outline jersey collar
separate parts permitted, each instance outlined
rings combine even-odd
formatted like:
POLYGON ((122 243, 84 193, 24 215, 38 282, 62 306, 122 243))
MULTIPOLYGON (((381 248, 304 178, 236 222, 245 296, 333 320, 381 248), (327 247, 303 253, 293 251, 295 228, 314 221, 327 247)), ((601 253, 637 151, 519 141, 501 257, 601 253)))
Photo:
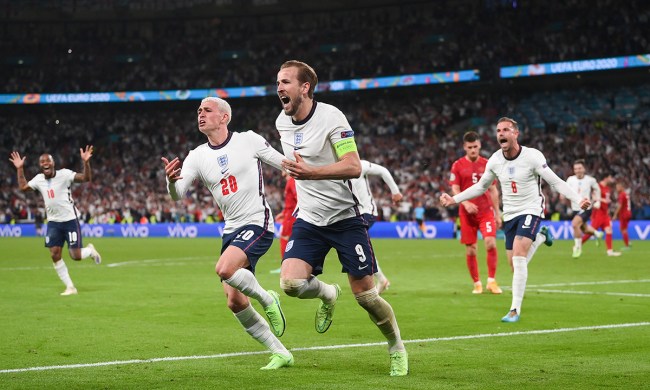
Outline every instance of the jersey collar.
POLYGON ((523 150, 523 146, 521 145, 519 145, 520 149, 518 152, 514 157, 510 158, 509 158, 502 152, 504 158, 509 161, 512 161, 518 158, 523 150))
POLYGON ((310 120, 314 113, 317 105, 317 101, 313 100, 313 104, 312 108, 306 118, 301 121, 298 122, 293 120, 293 118, 291 119, 294 126, 295 125, 302 125, 306 123, 310 120))
POLYGON ((231 139, 233 134, 233 132, 232 131, 228 131, 228 135, 225 141, 219 145, 212 145, 208 139, 207 145, 208 143, 208 145, 211 149, 216 150, 220 149, 226 146, 231 139))

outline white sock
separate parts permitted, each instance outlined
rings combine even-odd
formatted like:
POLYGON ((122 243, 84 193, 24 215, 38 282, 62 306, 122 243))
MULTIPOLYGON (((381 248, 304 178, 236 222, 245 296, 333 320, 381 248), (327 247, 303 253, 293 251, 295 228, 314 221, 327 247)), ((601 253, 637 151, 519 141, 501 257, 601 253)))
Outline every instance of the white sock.
POLYGON ((574 238, 574 247, 577 248, 581 248, 582 244, 582 238, 574 238))
POLYGON ((318 298, 327 304, 331 303, 336 299, 337 293, 336 288, 332 285, 322 282, 316 276, 312 276, 308 279, 281 279, 280 284, 282 289, 290 296, 296 297, 300 299, 309 299, 318 298))
POLYGON ((67 288, 73 288, 74 286, 69 275, 67 267, 63 260, 63 259, 60 260, 54 263, 54 268, 56 271, 60 279, 64 284, 67 288))
POLYGON ((271 331, 269 326, 262 316, 254 309, 252 305, 249 305, 246 309, 234 314, 234 315, 244 328, 247 333, 256 340, 265 346, 273 353, 281 353, 285 355, 290 353, 279 340, 271 331))
POLYGON ((89 247, 85 247, 81 249, 80 253, 81 255, 81 259, 89 258, 92 252, 92 251, 89 247))
POLYGON ((240 291, 245 295, 258 301, 263 307, 267 307, 273 303, 273 299, 267 291, 262 288, 252 272, 243 268, 239 268, 232 276, 232 277, 223 281, 232 287, 240 291))
POLYGON ((529 250, 526 257, 528 263, 531 261, 533 256, 540 245, 545 242, 546 238, 545 236, 539 233, 538 233, 535 240, 533 241, 529 250))
POLYGON ((495 282, 495 278, 492 278, 488 277, 487 280, 488 285, 490 283, 495 282))
POLYGON ((511 310, 516 309, 518 314, 521 314, 521 307, 525 291, 528 273, 526 257, 520 256, 512 256, 514 271, 512 285, 512 301, 511 310))

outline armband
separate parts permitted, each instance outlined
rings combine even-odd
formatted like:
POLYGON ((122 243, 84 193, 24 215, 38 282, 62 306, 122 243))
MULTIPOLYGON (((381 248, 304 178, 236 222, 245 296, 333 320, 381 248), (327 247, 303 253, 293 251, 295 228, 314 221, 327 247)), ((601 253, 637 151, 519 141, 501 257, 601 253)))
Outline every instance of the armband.
POLYGON ((334 146, 336 153, 339 158, 348 153, 351 152, 357 151, 357 147, 355 142, 353 138, 347 138, 349 139, 344 139, 334 144, 334 146))

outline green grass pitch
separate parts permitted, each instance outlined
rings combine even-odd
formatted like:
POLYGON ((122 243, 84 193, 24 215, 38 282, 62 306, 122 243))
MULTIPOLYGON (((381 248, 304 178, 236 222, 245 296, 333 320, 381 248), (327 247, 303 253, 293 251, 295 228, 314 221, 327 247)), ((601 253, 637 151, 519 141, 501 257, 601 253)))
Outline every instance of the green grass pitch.
MULTIPOLYGON (((313 330, 316 301, 291 298, 280 293, 288 327, 281 340, 295 354, 296 366, 274 372, 260 371, 270 355, 244 332, 225 305, 225 298, 214 268, 220 247, 219 239, 89 239, 103 255, 104 264, 97 266, 89 259, 77 263, 64 256, 79 296, 60 297, 64 287, 57 277, 41 238, 1 238, 0 281, 0 389, 195 389, 206 388, 229 389, 540 389, 649 388, 650 378, 650 242, 633 241, 633 249, 618 257, 606 257, 605 248, 586 243, 581 259, 571 259, 571 241, 556 241, 553 247, 541 247, 529 267, 528 287, 519 324, 500 323, 510 306, 511 272, 500 240, 497 279, 505 292, 501 295, 471 295, 472 284, 466 268, 463 245, 451 240, 374 240, 374 245, 381 265, 392 285, 383 296, 393 305, 410 357, 410 375, 402 378, 389 378, 389 360, 383 337, 355 301, 337 259, 330 253, 321 280, 339 283, 343 289, 331 329, 323 335, 313 330)), ((257 275, 264 288, 279 290, 279 275, 269 272, 279 265, 278 242, 258 264, 257 275)), ((487 277, 483 245, 479 243, 479 265, 483 283, 487 277)))

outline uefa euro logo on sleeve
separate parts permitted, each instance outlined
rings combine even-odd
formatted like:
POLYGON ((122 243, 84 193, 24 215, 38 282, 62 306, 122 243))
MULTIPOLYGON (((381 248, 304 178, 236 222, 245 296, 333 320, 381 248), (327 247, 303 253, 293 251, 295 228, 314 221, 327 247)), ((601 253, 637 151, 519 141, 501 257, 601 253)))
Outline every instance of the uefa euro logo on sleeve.
POLYGON ((228 169, 228 157, 227 155, 223 155, 218 157, 218 163, 221 168, 221 173, 225 173, 228 169))

